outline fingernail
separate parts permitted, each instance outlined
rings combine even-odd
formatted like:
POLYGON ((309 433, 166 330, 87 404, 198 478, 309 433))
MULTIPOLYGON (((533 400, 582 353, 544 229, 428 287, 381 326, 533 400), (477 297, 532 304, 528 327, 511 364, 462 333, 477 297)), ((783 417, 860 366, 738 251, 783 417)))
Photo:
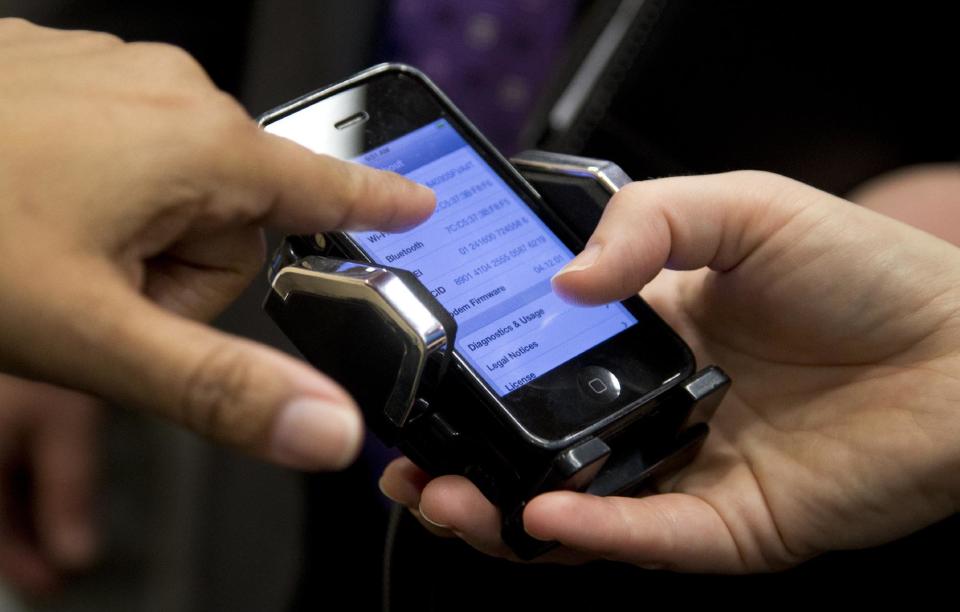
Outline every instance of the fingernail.
POLYGON ((393 496, 385 489, 384 484, 383 478, 378 480, 378 486, 381 493, 387 498, 396 503, 400 503, 400 500, 399 500, 393 496))
POLYGON ((96 539, 92 527, 78 524, 70 526, 64 526, 57 530, 54 542, 56 557, 66 567, 76 569, 87 567, 93 560, 96 550, 96 539))
POLYGON ((524 525, 524 531, 527 535, 536 540, 544 542, 551 541, 553 540, 553 538, 541 536, 534 534, 527 530, 526 525, 524 525))
POLYGON ((564 274, 577 271, 581 271, 589 268, 595 264, 599 257, 603 249, 602 245, 595 243, 591 243, 586 246, 583 251, 572 260, 563 268, 553 276, 553 280, 564 274))
POLYGON ((290 402, 281 411, 277 419, 273 436, 273 453, 277 460, 291 467, 310 470, 321 469, 342 469, 354 461, 362 444, 362 422, 357 412, 344 405, 331 403, 313 398, 300 398, 290 402))
POLYGON ((418 506, 418 511, 420 515, 425 521, 438 528, 445 529, 449 529, 449 526, 441 523, 432 519, 423 511, 422 506, 418 506))

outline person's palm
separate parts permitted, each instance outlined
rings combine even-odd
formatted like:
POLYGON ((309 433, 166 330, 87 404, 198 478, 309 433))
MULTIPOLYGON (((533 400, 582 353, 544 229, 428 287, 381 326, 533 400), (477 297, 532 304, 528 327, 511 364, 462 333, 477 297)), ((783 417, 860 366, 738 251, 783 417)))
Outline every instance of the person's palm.
MULTIPOLYGON (((591 242, 604 248, 589 250, 593 265, 558 277, 559 290, 590 302, 621 298, 643 285, 664 263, 678 269, 712 268, 686 272, 664 271, 644 288, 643 295, 691 345, 701 363, 719 363, 735 382, 711 423, 712 435, 695 461, 659 485, 659 494, 638 499, 593 497, 574 493, 551 493, 529 503, 524 522, 532 536, 558 540, 576 552, 554 553, 552 559, 604 557, 691 571, 754 571, 781 568, 829 549, 859 547, 893 539, 956 512, 960 481, 960 250, 930 236, 802 185, 767 175, 745 174, 657 181, 627 189, 614 203, 591 242)), ((469 483, 453 476, 434 480, 415 498, 425 478, 403 461, 389 468, 383 486, 487 552, 505 552, 496 537, 496 514, 469 483)))

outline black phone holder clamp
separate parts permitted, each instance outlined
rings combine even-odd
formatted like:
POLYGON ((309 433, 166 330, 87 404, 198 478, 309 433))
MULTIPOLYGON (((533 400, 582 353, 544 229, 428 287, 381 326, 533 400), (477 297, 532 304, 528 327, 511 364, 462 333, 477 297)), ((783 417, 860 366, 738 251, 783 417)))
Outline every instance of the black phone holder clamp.
POLYGON ((455 320, 410 271, 343 259, 320 254, 327 250, 324 237, 292 236, 285 239, 272 263, 270 276, 271 290, 263 307, 310 363, 336 380, 348 390, 361 408, 369 427, 389 446, 398 443, 411 416, 440 382, 449 363, 456 330, 455 320))
MULTIPOLYGON (((552 545, 533 539, 523 530, 522 515, 526 502, 542 492, 564 488, 599 495, 637 494, 661 476, 690 462, 703 443, 710 429, 706 424, 731 382, 719 367, 707 367, 685 380, 667 386, 645 402, 643 417, 626 423, 619 432, 605 437, 586 436, 548 458, 539 457, 523 468, 511 464, 510 442, 493 440, 489 428, 473 430, 461 418, 465 406, 454 400, 469 391, 442 389, 458 327, 451 315, 412 272, 380 265, 340 259, 338 250, 324 235, 287 237, 274 257, 269 274, 271 287, 263 307, 309 362, 339 382, 357 401, 371 430, 387 444, 397 446, 425 470, 435 475, 452 473, 467 475, 502 511, 504 541, 522 558, 535 558, 552 545)), ((512 161, 539 188, 542 176, 562 177, 591 168, 610 174, 603 162, 550 153, 530 152, 512 161)), ((608 181, 601 196, 594 197, 594 207, 562 197, 555 211, 571 225, 592 229, 605 201, 618 186, 608 181)))

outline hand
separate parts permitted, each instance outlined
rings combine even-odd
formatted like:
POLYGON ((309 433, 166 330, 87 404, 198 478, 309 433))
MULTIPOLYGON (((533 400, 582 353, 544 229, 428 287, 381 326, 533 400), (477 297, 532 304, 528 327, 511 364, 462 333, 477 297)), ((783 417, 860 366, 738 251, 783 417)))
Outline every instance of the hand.
MULTIPOLYGON (((712 422, 712 433, 695 461, 659 485, 657 494, 638 499, 555 492, 533 499, 523 513, 526 530, 536 538, 559 541, 564 546, 551 560, 615 559, 649 567, 698 572, 755 572, 785 568, 827 550, 865 547, 894 539, 957 512, 960 490, 960 250, 925 233, 809 187, 775 175, 745 172, 634 183, 613 198, 586 249, 553 280, 556 291, 586 304, 626 298, 642 287, 644 296, 692 346, 701 363, 718 363, 730 373, 734 383, 712 422)), ((465 478, 446 476, 431 481, 404 458, 389 466, 380 484, 386 493, 488 553, 509 556, 499 538, 498 513, 465 478)))
POLYGON ((0 375, 0 575, 10 584, 31 595, 48 594, 56 588, 63 574, 87 568, 94 558, 98 542, 93 508, 96 483, 97 434, 100 411, 96 401, 90 397, 49 386, 0 375))
POLYGON ((433 193, 394 175, 315 155, 291 142, 261 132, 234 100, 216 89, 194 60, 177 48, 150 43, 126 44, 107 34, 53 31, 14 19, 2 19, 0 31, 0 296, 0 370, 82 391, 147 410, 265 458, 300 468, 342 467, 352 460, 361 444, 361 422, 353 402, 341 388, 311 368, 272 349, 223 334, 193 321, 208 320, 229 303, 257 272, 264 258, 260 225, 303 233, 339 228, 402 228, 421 220, 433 210, 433 193))

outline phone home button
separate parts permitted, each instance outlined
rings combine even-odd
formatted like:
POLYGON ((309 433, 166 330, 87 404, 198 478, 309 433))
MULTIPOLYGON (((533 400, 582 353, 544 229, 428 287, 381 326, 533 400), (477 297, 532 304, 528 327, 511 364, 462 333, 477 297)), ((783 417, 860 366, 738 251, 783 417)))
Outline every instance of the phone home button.
POLYGON ((583 392, 590 398, 594 400, 606 403, 614 400, 618 398, 621 392, 621 386, 619 380, 613 373, 606 369, 598 366, 589 366, 582 369, 578 376, 578 381, 583 392))

